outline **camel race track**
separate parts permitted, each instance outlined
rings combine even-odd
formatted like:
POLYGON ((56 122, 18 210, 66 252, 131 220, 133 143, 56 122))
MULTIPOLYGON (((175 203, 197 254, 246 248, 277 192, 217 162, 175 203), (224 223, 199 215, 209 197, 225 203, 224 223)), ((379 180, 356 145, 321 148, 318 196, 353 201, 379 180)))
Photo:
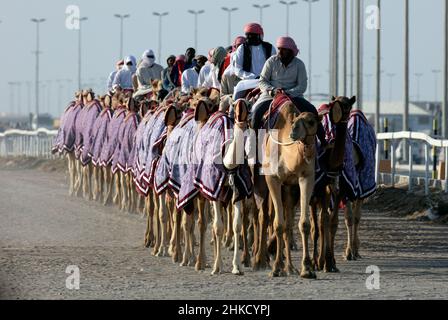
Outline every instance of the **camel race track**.
MULTIPOLYGON (((350 262, 344 261, 342 255, 346 239, 346 232, 341 219, 336 241, 336 257, 340 273, 317 273, 317 280, 305 280, 297 276, 270 279, 268 270, 255 272, 245 267, 243 276, 236 276, 231 273, 231 252, 224 250, 224 274, 212 276, 210 267, 198 273, 191 267, 182 267, 171 262, 171 257, 153 257, 150 250, 143 247, 143 237, 145 230, 145 219, 139 215, 122 213, 118 209, 68 196, 64 162, 59 161, 49 162, 23 161, 18 164, 13 161, 1 160, 0 179, 2 185, 0 215, 0 299, 230 299, 401 299, 447 299, 448 285, 448 227, 444 224, 413 220, 396 214, 398 204, 390 211, 375 211, 368 204, 360 226, 362 259, 350 262), (71 273, 66 273, 68 266, 79 266, 79 290, 67 289, 66 282, 71 273), (368 266, 379 267, 379 290, 365 284, 372 272, 366 273, 368 266)), ((301 255, 301 250, 292 252, 294 265, 299 268, 301 255)), ((406 206, 405 202, 395 195, 388 198, 386 194, 382 194, 391 203, 395 200, 406 206)), ((211 244, 207 249, 207 262, 211 264, 213 256, 211 244)), ((296 239, 299 233, 295 228, 294 232, 296 239)), ((388 210, 384 203, 381 208, 388 210)))

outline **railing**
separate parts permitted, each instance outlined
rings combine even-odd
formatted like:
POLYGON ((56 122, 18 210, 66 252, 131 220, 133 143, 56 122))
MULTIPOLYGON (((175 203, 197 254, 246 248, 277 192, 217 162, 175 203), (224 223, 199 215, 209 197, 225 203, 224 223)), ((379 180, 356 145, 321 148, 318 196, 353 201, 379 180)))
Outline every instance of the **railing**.
MULTIPOLYGON (((430 147, 444 149, 445 174, 443 178, 443 184, 439 183, 448 193, 448 140, 435 139, 423 133, 415 132, 395 132, 393 133, 378 133, 377 138, 376 165, 376 181, 380 182, 381 173, 380 168, 381 153, 380 142, 385 140, 391 142, 386 153, 390 154, 390 167, 391 183, 393 187, 397 177, 407 177, 410 191, 413 187, 413 179, 417 177, 414 170, 413 149, 412 143, 406 143, 408 148, 407 153, 409 158, 406 172, 398 174, 395 148, 396 142, 406 140, 409 142, 416 141, 424 142, 424 178, 425 193, 429 195, 430 175, 430 171, 429 166, 431 162, 434 167, 434 159, 430 157, 430 147)), ((49 159, 54 157, 51 152, 54 137, 57 135, 57 131, 53 131, 45 129, 40 129, 36 131, 10 130, 0 134, 0 157, 12 157, 23 156, 43 158, 49 159)), ((433 181, 440 181, 433 177, 433 181)))
POLYGON ((48 159, 53 158, 51 151, 53 140, 57 133, 58 132, 45 129, 39 129, 35 131, 15 130, 10 130, 0 134, 0 157, 13 157, 22 156, 44 158, 48 159))
MULTIPOLYGON (((434 175, 432 180, 436 182, 441 182, 439 185, 443 188, 445 192, 448 192, 448 140, 435 139, 423 133, 415 132, 396 132, 392 133, 380 133, 377 135, 376 168, 376 181, 380 182, 380 145, 379 141, 384 140, 392 142, 405 140, 409 142, 416 141, 424 142, 424 180, 425 194, 429 195, 430 177, 430 163, 432 163, 434 169, 437 164, 435 160, 436 148, 440 148, 444 149, 444 168, 445 174, 443 180, 439 180, 434 175), (433 157, 430 156, 430 146, 433 150, 433 157)), ((414 168, 413 151, 413 147, 412 143, 406 143, 407 147, 408 162, 407 167, 407 174, 400 174, 408 179, 409 190, 411 191, 413 187, 413 178, 416 178, 414 168)), ((390 149, 391 175, 391 183, 394 187, 397 175, 397 164, 394 143, 390 143, 390 149)))

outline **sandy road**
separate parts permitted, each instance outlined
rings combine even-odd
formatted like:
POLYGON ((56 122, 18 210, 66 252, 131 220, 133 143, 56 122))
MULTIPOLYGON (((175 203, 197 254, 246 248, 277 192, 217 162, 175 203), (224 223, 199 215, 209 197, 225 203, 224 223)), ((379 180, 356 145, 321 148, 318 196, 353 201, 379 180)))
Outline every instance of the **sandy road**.
MULTIPOLYGON (((390 216, 386 213, 368 212, 363 217, 361 233, 363 260, 347 263, 341 258, 346 235, 342 222, 338 234, 337 255, 340 274, 318 273, 318 279, 313 281, 303 280, 298 277, 270 279, 267 271, 253 272, 248 268, 244 276, 238 277, 231 274, 231 255, 226 249, 224 262, 226 274, 211 277, 209 269, 199 274, 191 268, 174 265, 169 258, 155 258, 142 245, 145 222, 140 216, 124 214, 113 208, 106 208, 98 204, 69 196, 63 174, 58 173, 52 174, 34 170, 0 170, 0 298, 5 299, 430 299, 448 299, 448 227, 410 221, 390 216), (66 268, 70 265, 77 265, 80 270, 80 290, 70 290, 66 288, 66 268), (366 289, 366 268, 371 265, 380 267, 380 290, 370 290, 366 289)), ((298 268, 301 252, 293 252, 295 264, 298 268)), ((208 261, 212 259, 210 246, 208 261)))

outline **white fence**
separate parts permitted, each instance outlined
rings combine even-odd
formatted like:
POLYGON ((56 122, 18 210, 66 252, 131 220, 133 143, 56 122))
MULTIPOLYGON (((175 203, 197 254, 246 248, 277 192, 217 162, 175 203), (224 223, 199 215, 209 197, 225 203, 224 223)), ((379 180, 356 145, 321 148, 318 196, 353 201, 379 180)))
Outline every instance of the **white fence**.
MULTIPOLYGON (((429 152, 432 147, 444 149, 445 173, 443 184, 444 192, 448 192, 448 152, 448 140, 435 139, 423 133, 415 132, 396 132, 394 133, 381 133, 377 135, 376 174, 377 182, 380 182, 380 151, 381 149, 380 142, 386 140, 390 142, 389 153, 391 157, 391 180, 391 184, 394 185, 397 177, 406 177, 409 184, 409 191, 413 186, 413 178, 416 178, 412 154, 413 148, 411 141, 418 141, 424 144, 425 155, 424 160, 424 182, 426 195, 429 193, 430 177, 430 164, 434 164, 429 152), (396 142, 405 140, 408 141, 407 146, 408 161, 407 172, 398 174, 396 167, 397 163, 396 158, 395 151, 396 142)), ((44 158, 53 158, 51 151, 53 140, 58 132, 45 129, 40 129, 36 131, 10 130, 0 134, 0 157, 9 157, 24 156, 44 158)))
POLYGON ((391 183, 394 187, 397 176, 398 176, 396 168, 397 163, 396 159, 395 148, 396 142, 405 140, 406 142, 408 159, 407 172, 406 174, 400 174, 408 179, 409 190, 412 190, 413 186, 413 178, 416 178, 413 161, 413 150, 412 141, 416 141, 424 144, 424 178, 425 194, 429 195, 430 177, 430 164, 434 164, 433 158, 430 154, 432 148, 439 148, 443 149, 445 168, 444 166, 445 175, 443 181, 432 179, 433 185, 443 187, 445 192, 448 192, 448 140, 435 139, 423 133, 415 132, 395 132, 393 133, 381 133, 377 135, 376 168, 376 177, 377 183, 380 179, 380 172, 379 168, 380 158, 380 141, 386 140, 390 142, 390 149, 388 150, 391 157, 391 183), (441 183, 433 183, 435 182, 443 182, 441 183))
POLYGON ((13 157, 22 156, 44 158, 52 158, 51 150, 53 142, 53 140, 57 133, 58 132, 45 129, 39 129, 35 131, 14 130, 10 130, 0 134, 0 157, 13 157))

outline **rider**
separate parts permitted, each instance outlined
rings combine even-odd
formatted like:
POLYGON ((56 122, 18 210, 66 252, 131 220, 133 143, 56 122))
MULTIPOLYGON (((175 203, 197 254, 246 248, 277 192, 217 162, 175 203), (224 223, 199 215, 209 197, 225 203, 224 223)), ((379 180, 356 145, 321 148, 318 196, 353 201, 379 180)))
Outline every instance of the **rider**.
POLYGON ((121 70, 124 64, 124 60, 122 59, 116 63, 116 70, 110 73, 108 80, 107 87, 107 91, 110 92, 113 90, 113 82, 117 73, 121 70))
POLYGON ((163 88, 167 91, 172 91, 175 87, 175 86, 171 79, 170 75, 174 65, 176 58, 174 55, 170 55, 167 59, 167 66, 168 67, 163 70, 161 75, 163 88))
POLYGON ((240 80, 235 74, 234 68, 235 64, 235 55, 238 48, 246 42, 246 38, 242 36, 238 36, 234 41, 233 46, 233 51, 226 57, 226 61, 229 60, 223 75, 221 83, 221 93, 224 95, 232 94, 233 96, 235 86, 237 85, 240 80))
POLYGON ((155 63, 155 56, 153 50, 147 50, 142 54, 142 59, 139 65, 136 73, 137 77, 138 83, 139 88, 146 86, 150 86, 153 79, 154 80, 160 80, 163 69, 160 65, 155 63))
POLYGON ((125 67, 123 68, 117 73, 113 82, 113 89, 120 88, 125 92, 132 92, 133 90, 133 83, 132 78, 136 71, 136 60, 134 56, 128 56, 125 60, 125 67))
POLYGON ((201 70, 201 69, 205 64, 207 60, 206 56, 201 55, 197 55, 194 60, 196 61, 195 66, 192 67, 184 71, 182 75, 182 85, 181 89, 182 93, 186 94, 190 93, 192 88, 197 88, 199 74, 201 70))
POLYGON ((244 30, 246 37, 246 42, 238 48, 235 54, 235 61, 234 72, 236 76, 242 80, 235 89, 235 99, 242 98, 241 94, 248 89, 252 89, 257 87, 259 78, 264 65, 267 59, 276 54, 276 50, 272 44, 263 41, 264 31, 262 27, 257 23, 250 23, 245 26, 244 30))
MULTIPOLYGON (((268 111, 270 105, 277 93, 282 92, 286 93, 298 108, 300 112, 310 112, 318 115, 316 108, 303 97, 307 89, 308 79, 305 63, 297 57, 299 51, 293 39, 289 37, 280 37, 277 41, 278 54, 268 59, 261 73, 259 84, 262 93, 259 99, 253 106, 251 110, 250 121, 251 127, 256 130, 261 128, 263 115, 268 111)), ((319 121, 318 137, 322 144, 325 144, 325 133, 321 123, 319 121)))

